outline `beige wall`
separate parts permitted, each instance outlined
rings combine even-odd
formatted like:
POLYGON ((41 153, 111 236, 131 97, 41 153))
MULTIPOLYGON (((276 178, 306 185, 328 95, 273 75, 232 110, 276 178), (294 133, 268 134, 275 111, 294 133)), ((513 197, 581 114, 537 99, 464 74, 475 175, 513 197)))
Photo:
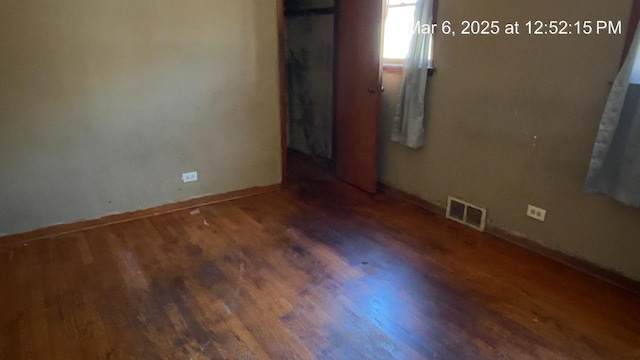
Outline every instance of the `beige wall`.
MULTIPOLYGON (((612 81, 616 75, 624 40, 624 36, 559 36, 537 37, 523 35, 519 36, 455 37, 437 36, 435 46, 435 64, 438 71, 431 80, 427 108, 426 145, 417 152, 390 142, 390 125, 401 79, 398 75, 385 74, 384 80, 387 91, 384 96, 381 132, 379 177, 384 182, 443 206, 449 194, 487 208, 491 223, 515 234, 526 236, 550 248, 559 250, 640 280, 640 210, 621 205, 605 197, 583 194, 583 187, 595 136, 612 81), (548 210, 546 223, 540 223, 524 216, 528 203, 548 210)), ((466 19, 499 20, 504 23, 518 20, 523 23, 530 19, 581 20, 622 20, 627 22, 632 1, 573 0, 553 1, 456 0, 440 2, 439 19, 457 23, 466 19)))
POLYGON ((0 7, 0 234, 11 234, 55 224, 100 217, 108 214, 144 208, 198 196, 278 183, 281 178, 277 58, 276 1, 252 0, 216 1, 203 0, 165 1, 86 0, 80 1, 63 0, 46 2, 29 0, 3 0, 0 7), (200 182, 188 184, 181 183, 181 172, 199 170, 200 182))

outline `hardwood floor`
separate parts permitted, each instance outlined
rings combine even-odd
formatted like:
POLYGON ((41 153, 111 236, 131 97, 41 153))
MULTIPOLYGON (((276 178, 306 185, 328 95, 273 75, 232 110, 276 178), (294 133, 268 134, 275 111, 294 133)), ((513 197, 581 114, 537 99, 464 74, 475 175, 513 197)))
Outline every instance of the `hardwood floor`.
POLYGON ((640 359, 640 297, 490 236, 466 228, 384 194, 370 196, 336 180, 294 157, 289 190, 123 223, 21 245, 0 247, 0 359, 12 359, 435 359, 509 358, 516 359, 640 359))

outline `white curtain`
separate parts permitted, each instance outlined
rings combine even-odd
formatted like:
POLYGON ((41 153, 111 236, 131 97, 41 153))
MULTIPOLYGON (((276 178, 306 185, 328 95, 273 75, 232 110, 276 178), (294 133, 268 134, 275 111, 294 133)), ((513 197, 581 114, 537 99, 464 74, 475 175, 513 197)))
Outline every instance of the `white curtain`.
MULTIPOLYGON (((413 34, 405 66, 403 85, 392 127, 392 140, 415 149, 421 147, 424 141, 424 119, 426 88, 429 68, 429 54, 432 38, 431 34, 424 34, 419 30, 413 34)), ((413 24, 428 25, 432 24, 433 18, 433 0, 417 0, 416 9, 413 24)))
POLYGON ((590 169, 587 178, 585 190, 589 192, 606 194, 625 204, 640 208, 640 57, 639 53, 640 31, 639 26, 628 55, 614 83, 604 111, 592 154, 590 169))

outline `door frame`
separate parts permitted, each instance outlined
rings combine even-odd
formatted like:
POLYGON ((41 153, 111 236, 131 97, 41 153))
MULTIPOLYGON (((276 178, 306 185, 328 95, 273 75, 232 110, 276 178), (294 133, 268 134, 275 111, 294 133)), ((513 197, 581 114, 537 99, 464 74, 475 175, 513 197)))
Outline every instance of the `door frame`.
POLYGON ((286 72, 285 25, 285 15, 284 0, 277 0, 277 25, 278 49, 279 85, 280 97, 279 101, 280 113, 281 153, 281 185, 283 188, 288 186, 287 171, 287 147, 288 141, 287 137, 288 109, 286 98, 286 72))
MULTIPOLYGON (((287 132, 289 116, 288 115, 288 106, 286 96, 287 89, 286 66, 286 45, 285 41, 286 27, 286 14, 284 4, 285 0, 277 0, 277 19, 278 53, 280 104, 280 118, 281 122, 280 126, 281 138, 281 159, 282 163, 281 167, 282 185, 284 189, 288 186, 287 169, 287 157, 288 141, 287 132)), ((333 10, 329 12, 328 9, 322 9, 320 13, 331 13, 334 17, 333 75, 332 94, 332 157, 329 162, 332 172, 335 173, 336 159, 336 122, 337 78, 337 53, 339 37, 338 36, 339 6, 340 0, 334 0, 333 10)))
POLYGON ((337 105, 336 107, 337 99, 337 84, 338 78, 337 74, 338 58, 339 37, 338 34, 338 26, 340 18, 339 4, 341 0, 334 0, 334 26, 333 33, 334 37, 333 52, 333 70, 332 103, 332 150, 331 169, 333 174, 336 174, 337 163, 336 159, 338 155, 337 148, 337 105))

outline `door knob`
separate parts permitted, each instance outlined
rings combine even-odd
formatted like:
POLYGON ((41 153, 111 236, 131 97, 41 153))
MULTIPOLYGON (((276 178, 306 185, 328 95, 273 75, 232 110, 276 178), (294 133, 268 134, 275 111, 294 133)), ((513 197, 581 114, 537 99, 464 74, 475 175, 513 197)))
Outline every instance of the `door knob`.
POLYGON ((368 87, 368 92, 371 93, 376 93, 376 87, 368 87))

